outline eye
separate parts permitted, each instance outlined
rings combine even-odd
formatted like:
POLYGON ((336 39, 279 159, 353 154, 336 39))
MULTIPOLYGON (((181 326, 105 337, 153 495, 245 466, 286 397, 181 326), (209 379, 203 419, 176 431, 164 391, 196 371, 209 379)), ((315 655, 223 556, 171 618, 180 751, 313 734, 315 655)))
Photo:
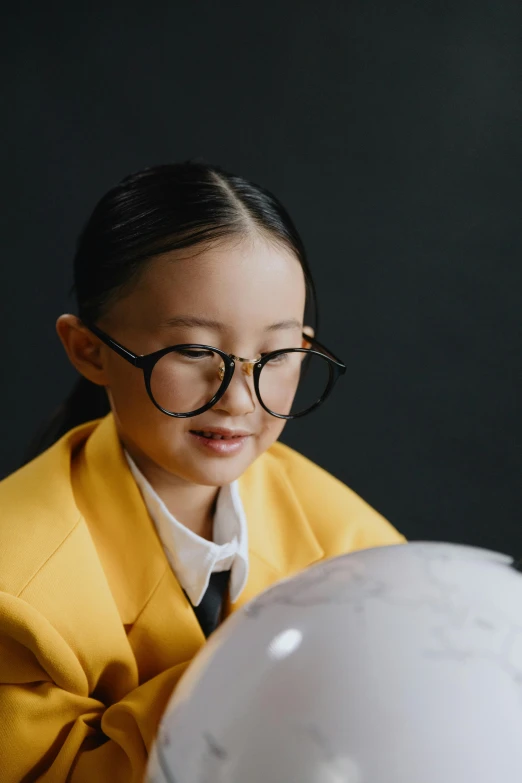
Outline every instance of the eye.
MULTIPOLYGON (((282 353, 275 356, 268 360, 269 361, 265 364, 272 365, 282 363, 288 360, 288 354, 286 353, 282 353)), ((263 358, 269 355, 268 353, 264 353, 266 354, 261 354, 262 358, 263 358)))
POLYGON ((195 360, 207 358, 212 358, 214 355, 212 351, 208 351, 196 349, 180 349, 176 352, 181 356, 190 359, 195 360))

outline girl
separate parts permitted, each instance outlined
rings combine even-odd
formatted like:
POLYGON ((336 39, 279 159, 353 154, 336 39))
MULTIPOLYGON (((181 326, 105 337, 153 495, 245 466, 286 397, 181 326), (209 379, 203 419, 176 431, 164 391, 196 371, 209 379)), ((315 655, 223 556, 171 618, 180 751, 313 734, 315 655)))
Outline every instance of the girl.
POLYGON ((314 338, 314 287, 301 239, 283 206, 267 190, 209 165, 189 163, 156 167, 128 177, 101 199, 79 239, 74 268, 78 314, 59 317, 56 330, 70 360, 83 377, 39 445, 48 449, 0 484, 0 688, 2 781, 136 782, 141 779, 158 721, 176 682, 218 622, 271 584, 319 560, 359 548, 403 541, 402 536, 346 486, 277 440, 287 420, 308 413, 326 399, 345 366, 314 338))

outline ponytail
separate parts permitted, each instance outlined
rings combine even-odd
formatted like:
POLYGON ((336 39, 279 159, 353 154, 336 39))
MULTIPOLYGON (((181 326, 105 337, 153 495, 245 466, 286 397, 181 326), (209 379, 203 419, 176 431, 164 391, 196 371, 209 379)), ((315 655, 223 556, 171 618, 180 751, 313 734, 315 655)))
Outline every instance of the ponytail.
POLYGON ((24 464, 36 457, 52 445, 71 429, 89 421, 100 418, 109 413, 110 407, 105 388, 95 384, 81 376, 74 386, 66 400, 60 405, 51 418, 36 435, 30 444, 24 459, 24 464))

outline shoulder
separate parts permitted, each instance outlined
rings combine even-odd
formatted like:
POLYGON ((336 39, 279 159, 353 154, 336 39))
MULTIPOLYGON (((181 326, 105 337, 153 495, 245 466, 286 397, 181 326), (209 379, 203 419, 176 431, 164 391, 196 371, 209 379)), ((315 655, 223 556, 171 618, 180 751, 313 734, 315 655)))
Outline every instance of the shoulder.
POLYGON ((305 513, 317 539, 325 551, 326 556, 332 556, 356 549, 404 542, 404 538, 385 518, 351 489, 335 477, 300 453, 278 441, 268 451, 266 455, 272 466, 272 470, 284 471, 300 505, 305 513))
POLYGON ((93 424, 89 423, 71 431, 44 453, 0 482, 0 588, 16 595, 62 545, 79 523, 80 515, 75 503, 71 480, 71 461, 75 451, 93 429, 93 424))

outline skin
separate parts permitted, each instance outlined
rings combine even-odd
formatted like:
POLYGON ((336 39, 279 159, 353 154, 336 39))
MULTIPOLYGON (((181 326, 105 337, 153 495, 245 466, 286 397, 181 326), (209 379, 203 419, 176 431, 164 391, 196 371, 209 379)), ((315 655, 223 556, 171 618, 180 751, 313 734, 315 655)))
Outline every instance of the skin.
MULTIPOLYGON (((112 337, 137 354, 146 354, 171 345, 194 342, 212 345, 234 355, 250 358, 280 348, 304 346, 302 331, 313 335, 313 329, 303 326, 305 299, 305 280, 299 261, 289 249, 258 233, 229 238, 211 246, 173 252, 151 259, 139 277, 127 291, 111 304, 97 324, 112 337), (205 318, 219 323, 220 327, 175 325, 167 322, 179 316, 205 318), (296 324, 270 330, 271 326, 293 319, 296 324)), ((211 539, 213 514, 219 487, 238 478, 254 460, 275 442, 283 430, 285 422, 266 413, 257 401, 252 380, 237 364, 232 381, 225 394, 214 407, 194 418, 178 419, 167 416, 154 406, 146 392, 142 371, 132 366, 94 336, 74 315, 64 314, 58 319, 56 328, 70 361, 89 380, 106 388, 120 438, 139 468, 176 518, 199 535, 211 539), (205 430, 208 426, 245 430, 250 433, 241 451, 234 455, 216 455, 197 443, 189 430, 205 430)))

